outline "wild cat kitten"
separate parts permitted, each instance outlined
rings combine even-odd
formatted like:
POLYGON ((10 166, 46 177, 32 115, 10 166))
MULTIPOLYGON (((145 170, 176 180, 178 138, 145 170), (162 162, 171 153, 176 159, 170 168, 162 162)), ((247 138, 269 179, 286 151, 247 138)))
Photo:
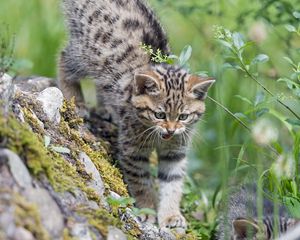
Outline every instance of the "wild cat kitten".
POLYGON ((118 127, 118 156, 124 177, 131 195, 135 197, 137 206, 141 208, 157 208, 159 226, 173 228, 177 227, 186 228, 186 222, 180 211, 180 204, 183 181, 186 170, 186 135, 190 135, 191 128, 205 111, 204 99, 210 86, 214 83, 213 79, 192 75, 180 67, 153 63, 150 58, 141 48, 141 42, 152 46, 153 50, 160 49, 165 54, 169 53, 166 35, 150 9, 146 6, 142 0, 64 0, 63 4, 70 33, 68 44, 61 54, 59 66, 59 85, 67 98, 74 96, 79 103, 83 100, 79 85, 79 80, 88 76, 95 80, 97 91, 98 104, 105 108, 111 115, 112 120, 118 127), (156 196, 150 179, 149 164, 149 157, 153 150, 157 150, 158 160, 158 176, 160 183, 158 207, 156 196))
POLYGON ((230 197, 228 205, 224 206, 229 210, 224 217, 223 215, 220 224, 217 239, 220 240, 246 240, 248 239, 257 240, 255 239, 264 240, 274 239, 279 236, 274 236, 275 222, 277 220, 279 235, 293 228, 300 220, 295 219, 290 216, 287 210, 284 206, 280 206, 278 216, 275 215, 274 207, 274 203, 270 200, 266 198, 263 199, 263 215, 260 219, 257 215, 258 208, 257 205, 257 188, 253 185, 244 185, 230 197))

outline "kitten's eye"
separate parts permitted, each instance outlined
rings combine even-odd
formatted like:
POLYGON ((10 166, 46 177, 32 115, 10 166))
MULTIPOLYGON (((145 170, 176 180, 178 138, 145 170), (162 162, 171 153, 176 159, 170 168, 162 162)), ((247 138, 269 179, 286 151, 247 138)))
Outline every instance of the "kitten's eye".
POLYGON ((154 114, 157 119, 165 119, 166 118, 166 114, 163 112, 157 112, 154 114))
POLYGON ((180 114, 178 118, 179 120, 183 121, 187 119, 189 115, 187 114, 180 114))

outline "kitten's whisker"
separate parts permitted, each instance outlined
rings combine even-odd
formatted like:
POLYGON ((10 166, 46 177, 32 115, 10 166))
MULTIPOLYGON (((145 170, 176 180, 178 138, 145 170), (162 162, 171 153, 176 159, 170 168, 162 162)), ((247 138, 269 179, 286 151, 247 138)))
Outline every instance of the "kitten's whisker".
POLYGON ((183 134, 185 137, 186 141, 186 145, 189 145, 192 141, 192 139, 190 135, 187 131, 184 131, 183 134))
POLYGON ((152 148, 154 148, 154 143, 155 145, 156 138, 158 134, 156 133, 158 133, 158 129, 155 129, 152 140, 151 147, 152 148))
POLYGON ((136 137, 137 142, 146 132, 154 128, 156 128, 156 126, 152 126, 148 128, 141 133, 137 136, 136 137))
POLYGON ((138 150, 138 152, 142 149, 144 145, 147 141, 149 138, 149 136, 150 138, 152 134, 153 135, 156 129, 154 128, 146 137, 142 143, 138 150))
POLYGON ((196 130, 192 128, 186 127, 186 129, 191 138, 196 139, 202 139, 202 137, 196 130))

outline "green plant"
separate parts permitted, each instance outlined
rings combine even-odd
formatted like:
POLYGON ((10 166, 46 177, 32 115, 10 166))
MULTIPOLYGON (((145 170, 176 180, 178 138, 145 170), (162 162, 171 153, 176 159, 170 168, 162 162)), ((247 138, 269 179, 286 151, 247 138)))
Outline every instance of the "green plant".
MULTIPOLYGON (((297 26, 290 24, 286 24, 285 27, 289 32, 294 33, 296 33, 299 37, 300 35, 300 25, 298 22, 298 26, 297 26)), ((300 12, 294 11, 293 14, 293 15, 298 21, 300 18, 300 12)))
POLYGON ((72 151, 68 148, 60 146, 56 146, 52 144, 51 143, 51 138, 49 136, 45 135, 44 138, 44 143, 45 147, 50 149, 55 152, 63 154, 70 154, 71 152, 72 151))
POLYGON ((255 69, 257 65, 268 61, 269 57, 264 54, 259 54, 252 59, 244 59, 244 50, 253 44, 252 42, 244 42, 243 38, 241 34, 237 32, 232 32, 226 29, 221 26, 215 26, 215 38, 229 50, 229 55, 226 57, 232 61, 224 64, 224 67, 228 68, 232 68, 241 71, 254 81, 265 91, 275 99, 280 104, 293 114, 300 121, 300 116, 292 109, 287 105, 277 96, 273 93, 263 84, 258 80, 258 73, 255 69))
POLYGON ((165 54, 159 49, 154 50, 152 46, 151 45, 147 45, 143 43, 142 42, 141 47, 145 52, 147 54, 150 56, 152 61, 158 63, 163 63, 172 64, 173 62, 173 60, 171 56, 165 54))
POLYGON ((133 198, 129 197, 121 197, 117 198, 113 197, 109 197, 108 196, 107 201, 112 207, 119 207, 124 208, 128 206, 133 204, 136 201, 133 198))
POLYGON ((14 56, 13 58, 14 53, 15 43, 15 37, 11 35, 9 29, 8 25, 4 24, 1 24, 0 27, 0 76, 4 73, 8 72, 8 71, 12 66, 14 62, 14 56))
MULTIPOLYGON (((226 59, 229 61, 224 64, 224 68, 231 68, 237 71, 241 71, 252 80, 268 94, 278 103, 287 109, 294 118, 288 117, 283 117, 281 113, 267 102, 265 95, 259 92, 254 101, 240 95, 235 96, 251 106, 245 113, 238 113, 238 116, 247 119, 248 122, 254 125, 252 131, 254 135, 254 139, 260 146, 269 146, 268 150, 272 150, 274 162, 264 171, 258 170, 260 177, 259 185, 267 196, 271 198, 275 201, 279 201, 283 204, 287 206, 293 216, 300 217, 299 209, 300 205, 299 182, 299 163, 300 157, 299 153, 300 145, 299 134, 300 118, 296 111, 286 104, 267 87, 258 80, 259 74, 257 70, 257 64, 263 63, 269 60, 268 56, 264 54, 259 54, 255 57, 251 59, 244 55, 244 50, 254 43, 248 42, 244 42, 243 37, 239 32, 232 32, 218 25, 215 29, 215 37, 226 49, 229 53, 226 59), (293 143, 287 151, 283 145, 289 146, 286 142, 278 143, 276 129, 272 129, 272 123, 268 122, 263 127, 258 124, 258 119, 268 113, 283 123, 289 131, 289 135, 293 143), (269 144, 274 145, 271 148, 269 144)), ((299 69, 300 63, 296 63, 288 57, 283 58, 288 61, 293 68, 293 72, 290 77, 280 78, 277 82, 285 82, 287 86, 295 97, 298 105, 299 103, 299 69)))

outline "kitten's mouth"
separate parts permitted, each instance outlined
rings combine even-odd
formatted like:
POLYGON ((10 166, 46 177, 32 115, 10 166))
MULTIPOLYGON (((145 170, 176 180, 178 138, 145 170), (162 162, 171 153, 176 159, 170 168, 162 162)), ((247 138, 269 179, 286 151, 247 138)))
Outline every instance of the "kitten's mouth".
POLYGON ((164 140, 168 140, 172 138, 174 134, 167 133, 165 134, 161 134, 161 136, 164 140))

